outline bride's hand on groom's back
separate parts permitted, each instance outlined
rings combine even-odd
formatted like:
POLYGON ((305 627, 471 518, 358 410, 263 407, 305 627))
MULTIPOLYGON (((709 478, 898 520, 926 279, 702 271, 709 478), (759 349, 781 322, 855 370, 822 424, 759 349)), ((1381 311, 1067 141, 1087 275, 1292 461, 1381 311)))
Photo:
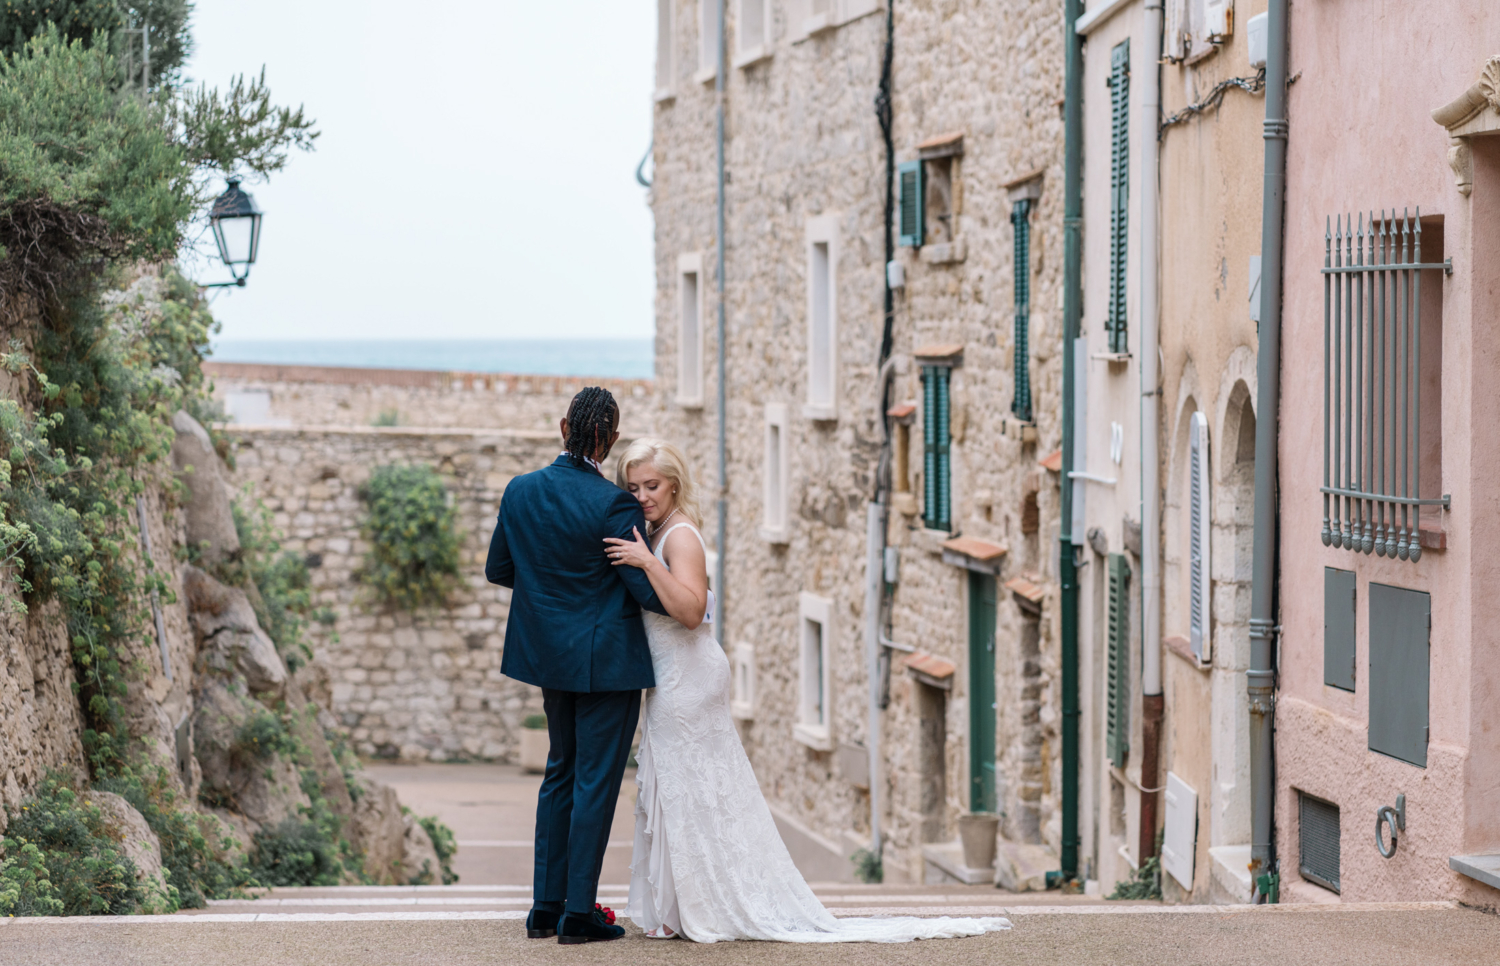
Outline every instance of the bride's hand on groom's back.
POLYGON ((649 568, 656 560, 649 546, 641 537, 638 529, 632 527, 633 541, 616 538, 605 538, 606 552, 614 566, 626 565, 645 570, 649 568))

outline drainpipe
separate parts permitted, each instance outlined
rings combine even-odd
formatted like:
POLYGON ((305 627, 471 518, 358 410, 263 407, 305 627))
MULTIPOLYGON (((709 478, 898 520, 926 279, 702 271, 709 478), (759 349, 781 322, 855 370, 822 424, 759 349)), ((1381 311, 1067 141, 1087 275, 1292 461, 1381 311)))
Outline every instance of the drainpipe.
POLYGON ((726 218, 725 213, 725 134, 726 70, 725 3, 720 0, 717 18, 717 72, 715 81, 717 170, 716 277, 717 311, 717 455, 718 487, 716 540, 717 558, 715 571, 716 603, 715 626, 720 646, 728 648, 725 575, 727 552, 726 544, 728 523, 727 478, 726 336, 725 263, 726 218))
POLYGON ((1077 568, 1072 533, 1074 448, 1082 443, 1075 439, 1075 340, 1080 332, 1082 252, 1081 242, 1082 208, 1083 90, 1082 38, 1074 27, 1083 10, 1082 0, 1064 0, 1065 68, 1064 248, 1063 285, 1061 423, 1062 449, 1059 554, 1062 737, 1060 876, 1065 881, 1079 877, 1079 838, 1080 728, 1077 568))
MULTIPOLYGON (((889 404, 889 387, 894 368, 890 358, 893 344, 894 296, 887 269, 881 272, 885 281, 883 326, 875 392, 875 424, 881 431, 881 446, 874 473, 872 501, 867 505, 867 548, 865 602, 865 634, 868 693, 867 749, 870 808, 870 854, 879 860, 883 849, 881 821, 883 805, 882 749, 883 646, 881 640, 881 609, 884 587, 884 559, 890 467, 890 433, 886 415, 889 404)), ((893 0, 888 0, 881 80, 874 106, 882 130, 885 152, 884 250, 886 267, 895 257, 893 230, 895 157, 892 127, 891 89, 893 62, 893 0)))
POLYGON ((1140 378, 1141 538, 1142 692, 1143 696, 1140 819, 1137 857, 1143 862, 1154 854, 1157 818, 1160 735, 1164 701, 1161 671, 1159 421, 1159 236, 1158 223, 1160 144, 1159 136, 1161 87, 1162 1, 1158 0, 1145 6, 1144 38, 1146 47, 1144 61, 1152 73, 1143 88, 1141 137, 1141 299, 1140 378))
POLYGON ((1276 624, 1277 456, 1279 401, 1279 333, 1281 321, 1285 175, 1288 126, 1286 117, 1288 0, 1270 0, 1268 11, 1268 39, 1265 93, 1261 308, 1258 337, 1254 502, 1253 576, 1250 627, 1250 665, 1246 675, 1250 718, 1250 770, 1252 801, 1252 845, 1251 866, 1258 902, 1276 894, 1274 874, 1273 821, 1274 800, 1273 747, 1276 624))

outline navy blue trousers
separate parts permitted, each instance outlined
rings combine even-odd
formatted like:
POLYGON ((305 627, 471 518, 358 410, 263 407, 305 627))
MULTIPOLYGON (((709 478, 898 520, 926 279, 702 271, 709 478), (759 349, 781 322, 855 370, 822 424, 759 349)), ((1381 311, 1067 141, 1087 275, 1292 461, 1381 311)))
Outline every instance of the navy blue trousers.
POLYGON ((625 767, 628 761, 641 704, 641 691, 579 693, 544 688, 542 692, 548 724, 550 747, 546 771, 539 793, 535 837, 534 903, 541 907, 566 902, 566 912, 591 912, 595 907, 598 884, 625 767))

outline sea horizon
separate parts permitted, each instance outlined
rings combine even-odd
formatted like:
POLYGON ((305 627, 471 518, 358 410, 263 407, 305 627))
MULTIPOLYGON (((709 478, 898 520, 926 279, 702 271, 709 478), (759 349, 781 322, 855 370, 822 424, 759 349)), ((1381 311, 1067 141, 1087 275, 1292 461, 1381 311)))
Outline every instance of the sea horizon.
POLYGON ((220 339, 213 342, 209 358, 213 361, 294 365, 511 373, 528 375, 593 376, 605 378, 652 378, 654 374, 654 351, 653 338, 633 339, 408 339, 294 340, 220 339))

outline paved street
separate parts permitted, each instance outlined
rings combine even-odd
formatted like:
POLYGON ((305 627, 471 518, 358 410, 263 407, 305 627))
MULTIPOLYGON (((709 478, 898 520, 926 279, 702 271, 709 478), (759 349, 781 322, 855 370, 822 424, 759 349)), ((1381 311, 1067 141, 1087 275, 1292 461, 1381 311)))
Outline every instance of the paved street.
MULTIPOLYGON (((420 813, 437 813, 456 830, 460 845, 458 886, 278 889, 256 899, 228 900, 170 917, 0 920, 0 964, 211 966, 246 963, 309 966, 405 964, 684 963, 917 963, 928 964, 1007 963, 1117 966, 1168 963, 1207 964, 1358 964, 1362 966, 1494 963, 1500 945, 1500 918, 1444 904, 1247 907, 1164 907, 1154 903, 1115 903, 1054 893, 1014 895, 988 887, 815 884, 815 890, 836 915, 1005 915, 1015 923, 1010 933, 907 945, 790 946, 747 942, 714 946, 648 940, 634 927, 617 943, 568 948, 523 938, 522 920, 529 905, 529 842, 537 777, 503 765, 379 766, 370 771, 397 787, 405 803, 420 813)), ((600 898, 606 906, 624 907, 630 849, 619 846, 608 855, 600 898)), ((612 839, 627 842, 633 787, 627 779, 612 839)))

